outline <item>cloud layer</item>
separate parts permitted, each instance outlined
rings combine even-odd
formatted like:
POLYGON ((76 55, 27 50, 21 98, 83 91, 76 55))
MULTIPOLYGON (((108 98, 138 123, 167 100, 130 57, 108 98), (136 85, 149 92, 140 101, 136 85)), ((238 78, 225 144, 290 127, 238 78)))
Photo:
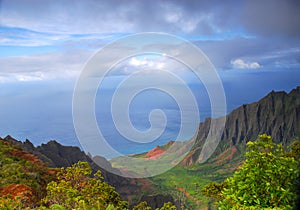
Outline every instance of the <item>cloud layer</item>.
POLYGON ((279 0, 245 1, 241 2, 233 1, 214 1, 197 0, 191 1, 169 0, 163 1, 155 0, 150 2, 143 0, 123 1, 119 0, 103 1, 100 2, 95 0, 70 1, 66 0, 55 2, 50 0, 40 1, 29 0, 25 1, 9 0, 3 0, 1 7, 1 24, 12 27, 20 27, 42 32, 68 33, 77 34, 128 32, 132 33, 146 31, 161 31, 179 34, 210 35, 229 33, 245 33, 254 35, 271 36, 288 36, 299 39, 300 33, 300 15, 298 11, 300 10, 300 3, 296 0, 283 1, 279 0))
MULTIPOLYGON (((20 81, 53 79, 69 77, 73 78, 77 76, 89 57, 104 45, 122 36, 135 33, 152 31, 170 33, 192 41, 197 46, 204 51, 218 70, 239 69, 247 69, 298 68, 300 64, 300 12, 300 2, 295 0, 283 1, 279 0, 245 1, 207 1, 201 0, 189 1, 169 0, 161 1, 157 0, 149 1, 141 0, 123 1, 119 0, 103 1, 90 0, 74 1, 63 0, 54 2, 50 0, 41 1, 29 0, 24 1, 10 0, 2 0, 0 4, 0 65, 0 81, 20 81)), ((128 67, 139 67, 151 64, 155 68, 163 67, 161 63, 154 63, 137 60, 133 60, 128 67)))

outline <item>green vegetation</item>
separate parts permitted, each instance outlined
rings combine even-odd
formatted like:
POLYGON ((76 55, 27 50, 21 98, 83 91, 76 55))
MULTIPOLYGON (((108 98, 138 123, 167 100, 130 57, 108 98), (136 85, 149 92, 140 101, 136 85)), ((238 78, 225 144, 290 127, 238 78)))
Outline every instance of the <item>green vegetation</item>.
POLYGON ((222 161, 222 154, 218 157, 214 157, 204 164, 196 164, 190 167, 185 168, 177 166, 163 174, 150 178, 152 182, 159 186, 158 190, 172 195, 180 203, 187 209, 204 209, 208 207, 211 209, 217 209, 219 204, 219 209, 260 209, 265 208, 290 209, 293 207, 296 194, 296 187, 295 180, 299 174, 299 169, 300 143, 296 141, 289 148, 291 152, 285 152, 282 145, 273 143, 269 135, 260 135, 257 141, 248 143, 246 157, 238 154, 228 161, 222 161), (245 201, 235 205, 230 199, 234 195, 238 201, 244 197, 247 202, 261 202, 258 206, 245 207, 245 201), (250 185, 259 187, 257 194, 252 193, 250 185), (225 200, 225 194, 230 188, 232 194, 228 194, 225 200), (259 199, 270 202, 264 204, 259 199), (229 180, 234 180, 232 184, 229 180), (229 199, 231 203, 226 203, 229 199))
POLYGON ((245 162, 239 167, 237 171, 222 184, 209 183, 202 191, 208 196, 218 200, 217 203, 219 209, 293 209, 297 195, 297 186, 295 182, 299 175, 299 162, 296 160, 299 143, 295 143, 291 153, 286 153, 281 144, 276 145, 276 144, 272 142, 271 137, 266 135, 260 135, 258 140, 255 142, 248 142, 245 162))
MULTIPOLYGON (((183 209, 228 209, 292 209, 295 204, 295 200, 299 186, 295 181, 299 176, 300 142, 295 142, 289 146, 290 152, 285 151, 282 145, 273 143, 270 136, 260 135, 257 141, 247 143, 247 150, 245 158, 238 153, 239 149, 227 150, 219 156, 213 157, 206 164, 198 164, 188 167, 176 166, 170 170, 157 176, 148 179, 157 186, 156 192, 160 194, 170 194, 183 209)), ((46 167, 35 157, 4 141, 0 141, 0 209, 38 209, 45 210, 49 209, 56 210, 80 209, 89 210, 119 210, 128 209, 128 203, 122 200, 114 188, 103 181, 100 171, 93 174, 87 162, 79 162, 70 167, 53 170, 46 167), (22 194, 10 193, 2 193, 5 191, 14 192, 23 189, 22 194)), ((133 207, 133 210, 152 210, 145 201, 133 207)), ((177 208, 170 203, 166 203, 159 210, 170 210, 177 208)))
MULTIPOLYGON (((67 210, 71 209, 78 210, 123 210, 128 209, 128 202, 122 200, 113 187, 102 181, 101 171, 99 171, 93 174, 89 164, 85 162, 78 162, 70 167, 53 170, 45 167, 43 163, 33 155, 28 153, 23 152, 20 148, 13 146, 7 142, 0 139, 0 209, 11 210, 17 209, 60 210, 67 210)), ((165 203, 162 207, 156 210, 171 210, 176 208, 172 203, 165 203)), ((136 210, 151 209, 145 201, 133 208, 136 210)))
POLYGON ((183 207, 186 209, 196 209, 200 207, 204 207, 208 205, 209 199, 203 196, 202 195, 200 189, 205 185, 211 181, 203 176, 199 176, 195 175, 188 170, 179 166, 177 166, 164 173, 154 177, 150 178, 149 179, 158 186, 157 193, 164 193, 172 195, 175 200, 183 207))
MULTIPOLYGON (((137 205, 134 207, 133 206, 133 210, 151 210, 153 209, 146 204, 148 203, 144 201, 142 202, 141 202, 137 205)), ((178 209, 170 202, 165 203, 160 209, 157 208, 156 210, 174 210, 178 209)))
MULTIPOLYGON (((7 187, 4 189, 9 190, 13 188, 15 192, 20 188, 25 188, 28 195, 26 198, 19 198, 20 202, 26 205, 30 205, 31 203, 39 201, 42 197, 46 195, 46 187, 48 182, 54 180, 54 176, 53 176, 48 168, 43 165, 41 161, 36 158, 32 155, 24 152, 19 147, 11 145, 7 142, 0 140, 0 188, 7 187)), ((8 202, 13 202, 9 201, 10 197, 6 197, 8 202)), ((3 201, 3 197, 0 197, 1 201, 3 201)))
POLYGON ((13 197, 9 194, 10 195, 0 196, 0 209, 10 210, 21 209, 25 209, 25 205, 27 204, 23 204, 22 199, 21 201, 21 197, 17 196, 19 197, 11 198, 13 197))
MULTIPOLYGON (((57 181, 53 181, 48 184, 47 189, 47 195, 42 201, 44 205, 50 207, 50 209, 69 209, 88 210, 86 209, 95 210, 124 210, 128 209, 128 203, 121 200, 119 194, 115 191, 113 187, 109 185, 105 182, 101 181, 102 177, 100 171, 96 172, 92 177, 91 175, 92 171, 88 163, 84 162, 78 162, 78 163, 66 168, 62 168, 57 174, 57 181)), ((143 204, 139 204, 133 208, 137 210, 144 209, 151 209, 146 202, 141 203, 143 204)), ((157 210, 177 209, 174 205, 170 203, 165 203, 164 206, 157 210)))
POLYGON ((47 196, 42 200, 46 206, 50 206, 54 204, 58 204, 65 207, 67 209, 89 209, 94 208, 101 209, 105 209, 109 207, 109 205, 113 206, 116 209, 127 209, 128 203, 121 200, 118 193, 109 185, 105 182, 101 181, 102 177, 100 171, 91 176, 92 171, 88 163, 84 162, 79 162, 70 167, 62 168, 57 174, 57 181, 53 181, 48 184, 47 189, 47 196))
MULTIPOLYGON (((213 181, 216 183, 219 182, 223 182, 225 179, 233 174, 235 169, 239 166, 244 159, 237 151, 235 156, 230 159, 224 161, 222 154, 219 156, 213 157, 207 163, 201 164, 196 164, 187 167, 177 166, 166 172, 157 176, 149 178, 152 182, 158 186, 157 190, 159 194, 160 193, 164 193, 171 194, 175 200, 179 203, 186 209, 200 209, 215 208, 212 204, 214 200, 212 197, 207 197, 201 190, 209 183, 213 181)), ((226 154, 227 156, 228 150, 226 154)))
MULTIPOLYGON (((114 188, 101 180, 102 178, 100 170, 91 177, 92 171, 88 163, 84 162, 78 162, 78 163, 66 168, 62 168, 57 174, 57 181, 53 181, 48 184, 47 189, 47 196, 42 200, 44 205, 50 207, 50 209, 73 209, 84 210, 88 209, 95 210, 100 210, 104 209, 109 210, 123 210, 128 209, 128 203, 121 200, 119 195, 114 189, 114 188)), ((177 209, 174 205, 170 203, 165 203, 164 206, 157 210, 177 209)), ((150 208, 145 201, 133 208, 137 210, 150 208)))
POLYGON ((202 194, 206 196, 215 200, 220 200, 222 197, 222 191, 223 189, 228 187, 227 182, 218 183, 216 182, 211 182, 205 186, 201 191, 202 194))

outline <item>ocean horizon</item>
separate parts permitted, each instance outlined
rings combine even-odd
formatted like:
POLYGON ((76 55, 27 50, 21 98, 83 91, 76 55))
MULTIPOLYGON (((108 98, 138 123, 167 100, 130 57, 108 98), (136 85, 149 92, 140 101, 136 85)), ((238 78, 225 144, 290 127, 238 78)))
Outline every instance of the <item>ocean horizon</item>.
MULTIPOLYGON (((1 121, 0 119, 0 136, 3 137, 10 135, 18 140, 24 141, 28 139, 36 146, 46 143, 51 140, 55 140, 63 145, 72 146, 78 146, 82 148, 80 142, 77 138, 73 124, 72 111, 72 92, 75 82, 70 82, 58 81, 55 86, 49 87, 47 83, 25 83, 16 85, 4 83, 0 84, 1 89, 6 88, 9 92, 1 91, 0 94, 2 101, 0 104, 1 121), (60 87, 58 91, 56 87, 60 87)), ((174 100, 170 97, 160 93, 150 91, 143 94, 132 102, 129 113, 132 123, 137 129, 144 130, 148 129, 150 125, 148 119, 149 113, 154 109, 162 109, 168 120, 165 130, 159 138, 149 143, 138 143, 129 141, 120 135, 114 126, 110 113, 109 100, 103 102, 103 100, 96 101, 95 112, 98 125, 109 144, 120 153, 125 155, 132 154, 141 153, 151 149, 158 145, 162 145, 172 140, 176 140, 180 125, 180 111, 174 100)), ((225 92, 227 107, 227 113, 244 104, 255 102, 273 90, 280 91, 289 91, 298 85, 299 71, 292 70, 288 73, 279 72, 275 73, 261 72, 249 76, 251 72, 235 80, 228 79, 228 74, 220 74, 225 92), (289 77, 294 74, 295 78, 293 83, 286 84, 284 78, 289 77), (268 83, 266 80, 271 74, 273 78, 268 83), (279 82, 274 87, 274 80, 279 82), (263 81, 265 85, 260 85, 263 81), (242 81, 246 78, 246 82, 242 81)), ((190 84, 190 88, 193 92, 197 100, 200 114, 200 118, 196 125, 211 116, 210 103, 205 87, 201 84, 190 84)), ((183 141, 191 138, 196 130, 195 122, 184 122, 188 125, 194 126, 189 133, 184 134, 183 141)), ((107 91, 101 99, 111 97, 112 92, 107 91)), ((114 158, 109 154, 102 154, 107 158, 114 158)), ((91 134, 91 142, 96 141, 91 134)), ((92 155, 97 153, 92 151, 92 155)))

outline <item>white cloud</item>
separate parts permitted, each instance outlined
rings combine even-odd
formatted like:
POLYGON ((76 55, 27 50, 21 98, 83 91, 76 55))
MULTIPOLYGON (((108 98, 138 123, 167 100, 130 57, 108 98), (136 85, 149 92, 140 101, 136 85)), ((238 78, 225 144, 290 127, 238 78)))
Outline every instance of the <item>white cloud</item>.
POLYGON ((151 64, 145 59, 143 59, 141 60, 134 57, 130 59, 129 64, 133 66, 137 66, 146 65, 148 63, 150 66, 151 64))
POLYGON ((136 67, 150 68, 157 69, 162 69, 165 65, 164 61, 160 59, 158 60, 152 60, 145 58, 141 59, 135 58, 137 57, 132 57, 129 62, 129 65, 136 67))
POLYGON ((257 62, 245 62, 244 60, 240 59, 236 59, 232 61, 231 60, 231 64, 232 64, 234 68, 239 69, 257 69, 261 67, 261 65, 257 62))
POLYGON ((71 52, 50 53, 27 56, 0 57, 0 82, 8 82, 21 81, 25 82, 30 81, 45 80, 68 79, 73 79, 77 77, 80 73, 83 68, 85 63, 93 52, 81 50, 71 52))
MULTIPOLYGON (((175 74, 181 77, 184 75, 188 75, 193 74, 191 70, 184 64, 170 57, 166 56, 166 54, 162 54, 160 55, 146 55, 130 57, 130 58, 124 60, 113 67, 107 75, 108 76, 127 76, 138 72, 144 74, 159 73, 160 71, 161 70, 170 72, 175 74)), ((120 52, 121 49, 116 52, 120 52)))
POLYGON ((38 81, 43 80, 43 76, 44 77, 43 73, 39 72, 35 72, 37 73, 29 74, 25 74, 27 73, 23 74, 15 75, 15 79, 18 81, 24 82, 33 81, 38 81))

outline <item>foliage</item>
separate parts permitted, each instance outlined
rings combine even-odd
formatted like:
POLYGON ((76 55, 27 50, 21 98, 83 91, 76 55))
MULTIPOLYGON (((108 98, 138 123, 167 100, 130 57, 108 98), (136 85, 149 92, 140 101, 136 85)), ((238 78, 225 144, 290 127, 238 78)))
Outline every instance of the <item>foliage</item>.
POLYGON ((166 202, 168 203, 165 203, 162 207, 158 209, 158 208, 155 210, 176 210, 177 209, 176 206, 175 206, 170 202, 166 202))
MULTIPOLYGON (((160 186, 159 190, 172 195, 176 201, 189 209, 197 209, 203 204, 207 205, 209 200, 202 197, 204 195, 218 201, 219 209, 243 209, 247 210, 258 209, 291 209, 296 195, 294 181, 299 174, 298 168, 299 164, 300 142, 295 142, 290 148, 292 152, 286 153, 281 145, 275 145, 269 136, 261 135, 257 142, 248 142, 247 147, 246 160, 240 168, 236 171, 234 175, 222 183, 212 182, 203 188, 203 186, 211 180, 220 181, 221 173, 223 165, 218 166, 213 164, 187 168, 175 167, 164 174, 151 178, 154 183, 160 186), (209 169, 215 171, 214 176, 208 178, 209 169), (188 203, 192 201, 196 204, 188 203)), ((43 210, 64 210, 68 209, 111 210, 128 209, 128 204, 120 199, 119 195, 114 188, 103 182, 100 171, 93 175, 88 163, 83 162, 79 162, 70 167, 60 169, 56 175, 58 180, 50 182, 47 186, 47 195, 42 201, 43 206, 34 209, 43 210)), ((47 180, 50 180, 49 173, 45 167, 20 156, 14 156, 11 151, 22 150, 18 148, 0 141, 0 165, 1 169, 0 174, 0 188, 13 183, 28 185, 37 192, 41 192, 42 185, 46 186, 47 180)), ((0 209, 28 209, 33 206, 24 205, 20 197, 14 197, 7 195, 0 197, 0 209)), ((135 210, 149 210, 151 209, 146 202, 142 202, 133 208, 135 210)), ((162 207, 155 210, 177 209, 170 203, 166 203, 162 207)))
POLYGON ((185 207, 187 209, 197 209, 201 207, 195 203, 198 202, 202 207, 207 206, 208 199, 200 194, 200 190, 205 184, 209 182, 204 176, 200 176, 197 174, 191 174, 188 170, 184 168, 179 166, 175 166, 175 167, 168 171, 164 173, 154 177, 149 178, 154 184, 158 186, 156 190, 158 194, 168 194, 172 196, 175 201, 181 206, 185 207))
POLYGON ((144 202, 141 202, 137 205, 135 207, 134 206, 132 210, 152 210, 152 208, 148 206, 147 202, 146 201, 142 201, 144 202))
MULTIPOLYGON (((53 175, 49 173, 48 168, 41 163, 36 160, 35 156, 24 152, 19 147, 12 145, 4 140, 0 140, 0 188, 3 188, 9 185, 14 184, 22 184, 28 186, 28 188, 32 189, 33 194, 29 197, 31 198, 25 202, 22 199, 23 207, 25 204, 31 206, 43 197, 46 193, 46 184, 54 179, 53 175)), ((9 203, 13 202, 11 206, 17 205, 14 199, 19 200, 11 196, 11 198, 3 195, 0 199, 0 206, 9 203)))
POLYGON ((100 181, 102 177, 100 171, 96 173, 90 178, 92 171, 88 163, 84 162, 79 162, 70 167, 64 168, 63 167, 57 175, 57 182, 50 182, 47 187, 47 196, 43 200, 44 203, 49 206, 53 204, 58 204, 65 207, 67 209, 89 209, 93 208, 100 209, 105 209, 111 204, 117 209, 127 209, 128 204, 120 199, 119 194, 115 191, 113 187, 104 182, 100 181))
POLYGON ((219 209, 262 209, 267 208, 272 209, 292 209, 296 196, 296 191, 294 183, 299 173, 298 164, 294 157, 287 156, 283 149, 282 145, 277 145, 273 143, 270 136, 264 134, 259 136, 259 139, 255 142, 248 142, 247 145, 246 160, 238 170, 234 174, 234 175, 226 180, 228 187, 223 188, 221 195, 223 199, 218 202, 219 206, 219 209))
MULTIPOLYGON (((141 202, 137 205, 135 207, 134 206, 132 210, 152 210, 152 208, 148 206, 147 202, 146 201, 142 201, 144 202, 141 202)), ((164 205, 160 208, 156 208, 156 210, 177 210, 176 206, 171 203, 172 202, 166 202, 168 203, 164 203, 164 205)))
POLYGON ((227 183, 225 182, 219 183, 215 182, 211 182, 205 186, 201 191, 201 193, 207 197, 208 197, 219 200, 220 198, 221 200, 221 193, 223 192, 221 192, 224 188, 228 187, 227 183))
MULTIPOLYGON (((0 209, 10 210, 19 209, 29 209, 33 208, 39 210, 65 210, 69 209, 98 210, 117 210, 128 209, 128 203, 121 200, 119 194, 115 191, 113 187, 102 181, 102 177, 100 171, 92 175, 92 171, 87 162, 79 162, 70 167, 57 169, 56 178, 54 182, 54 170, 50 170, 46 167, 33 155, 23 152, 22 149, 12 145, 5 141, 0 140, 0 189, 3 191, 7 189, 13 190, 9 186, 23 186, 27 189, 32 189, 34 199, 30 198, 30 202, 24 202, 24 197, 8 194, 0 196, 0 209)), ((163 206, 162 210, 167 208, 174 209, 173 205, 168 203, 163 206)), ((142 209, 143 203, 133 207, 137 210, 142 209)), ((151 208, 144 205, 146 210, 151 208)), ((24 193, 20 191, 19 193, 24 193)))
POLYGON ((291 145, 291 152, 287 153, 287 156, 292 157, 293 157, 297 160, 299 160, 300 158, 300 142, 296 141, 291 145))
POLYGON ((25 206, 22 204, 21 199, 20 197, 12 198, 11 195, 7 194, 9 195, 1 196, 0 199, 0 209, 5 210, 3 209, 8 210, 21 209, 25 209, 25 206))

